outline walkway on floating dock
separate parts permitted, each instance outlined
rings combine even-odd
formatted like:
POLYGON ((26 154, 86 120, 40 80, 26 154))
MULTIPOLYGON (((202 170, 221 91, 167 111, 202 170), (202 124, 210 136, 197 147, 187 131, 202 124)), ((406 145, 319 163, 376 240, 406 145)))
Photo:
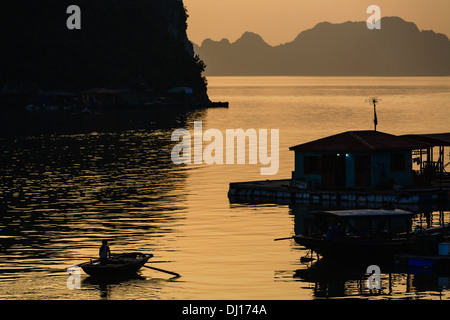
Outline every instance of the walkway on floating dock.
POLYGON ((291 179, 283 179, 281 180, 268 180, 230 183, 228 195, 230 198, 246 200, 265 201, 277 203, 289 201, 293 202, 304 201, 315 203, 329 202, 344 203, 354 203, 358 205, 364 205, 369 203, 382 204, 407 204, 430 203, 437 202, 441 193, 444 197, 445 201, 449 201, 449 196, 450 188, 446 187, 441 189, 432 187, 428 188, 412 188, 397 190, 374 190, 352 189, 318 189, 314 190, 302 189, 290 185, 291 179))
POLYGON ((415 268, 410 271, 419 268, 423 270, 428 270, 430 273, 434 271, 440 274, 450 274, 450 256, 436 255, 425 256, 423 255, 403 254, 399 254, 394 257, 394 262, 396 266, 401 267, 407 267, 410 269, 415 268))

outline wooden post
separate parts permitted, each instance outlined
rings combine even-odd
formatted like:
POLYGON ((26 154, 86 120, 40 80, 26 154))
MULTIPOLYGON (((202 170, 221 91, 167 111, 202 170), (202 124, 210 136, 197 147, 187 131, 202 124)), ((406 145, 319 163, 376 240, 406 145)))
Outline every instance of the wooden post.
POLYGON ((409 223, 410 219, 408 217, 406 220, 407 227, 406 225, 407 235, 407 240, 409 240, 410 227, 409 223))

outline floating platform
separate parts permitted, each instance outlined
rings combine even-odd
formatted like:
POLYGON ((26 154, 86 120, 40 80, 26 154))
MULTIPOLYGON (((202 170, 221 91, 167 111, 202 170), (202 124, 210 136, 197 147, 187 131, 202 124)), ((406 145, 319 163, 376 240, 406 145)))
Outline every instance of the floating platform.
MULTIPOLYGON (((142 105, 138 105, 137 108, 141 109, 146 108, 182 108, 193 109, 216 108, 228 108, 230 103, 226 102, 222 102, 218 101, 220 102, 203 102, 193 103, 171 102, 161 102, 147 103, 142 105)), ((131 108, 128 105, 127 108, 131 108)))
POLYGON ((366 206, 370 207, 370 204, 377 206, 390 204, 395 205, 410 205, 428 203, 438 203, 441 198, 448 202, 449 196, 449 190, 436 188, 413 188, 401 190, 385 190, 331 189, 318 189, 314 190, 297 188, 291 185, 291 179, 283 179, 281 180, 267 180, 259 181, 230 183, 228 195, 231 201, 242 202, 251 202, 290 203, 304 202, 311 203, 335 203, 343 205, 348 204, 366 206))

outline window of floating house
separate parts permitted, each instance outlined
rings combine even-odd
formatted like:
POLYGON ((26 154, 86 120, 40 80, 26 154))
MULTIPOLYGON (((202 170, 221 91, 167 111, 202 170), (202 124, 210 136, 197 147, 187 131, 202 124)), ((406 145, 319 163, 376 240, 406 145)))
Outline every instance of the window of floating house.
POLYGON ((319 156, 305 156, 304 159, 304 174, 319 174, 320 172, 319 156))
POLYGON ((335 173, 336 169, 336 161, 337 155, 323 155, 321 158, 321 169, 322 173, 335 173))
POLYGON ((392 153, 390 157, 390 162, 391 172, 394 172, 405 171, 406 166, 405 159, 405 155, 402 153, 392 153))

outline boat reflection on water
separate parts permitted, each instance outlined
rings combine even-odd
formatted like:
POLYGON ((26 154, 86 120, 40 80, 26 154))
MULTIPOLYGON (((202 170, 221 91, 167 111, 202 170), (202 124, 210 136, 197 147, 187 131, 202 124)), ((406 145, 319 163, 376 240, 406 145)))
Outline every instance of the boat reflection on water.
POLYGON ((128 286, 132 287, 136 285, 137 282, 147 280, 147 278, 138 273, 131 275, 125 275, 107 278, 103 277, 94 277, 90 276, 84 277, 81 283, 83 288, 89 288, 94 290, 98 290, 100 298, 104 299, 108 299, 112 296, 112 292, 115 286, 128 286))
POLYGON ((403 299, 416 299, 425 298, 430 295, 430 291, 434 295, 440 296, 447 295, 450 289, 450 274, 445 275, 439 274, 430 269, 416 268, 399 268, 391 262, 378 260, 366 261, 356 261, 326 259, 322 258, 308 263, 306 268, 299 269, 294 272, 293 278, 302 282, 312 283, 313 296, 317 298, 341 298, 348 297, 388 299, 390 298, 403 299), (368 267, 373 265, 378 266, 380 271, 379 278, 379 287, 375 286, 370 287, 368 283, 371 276, 376 275, 367 272, 368 267))

